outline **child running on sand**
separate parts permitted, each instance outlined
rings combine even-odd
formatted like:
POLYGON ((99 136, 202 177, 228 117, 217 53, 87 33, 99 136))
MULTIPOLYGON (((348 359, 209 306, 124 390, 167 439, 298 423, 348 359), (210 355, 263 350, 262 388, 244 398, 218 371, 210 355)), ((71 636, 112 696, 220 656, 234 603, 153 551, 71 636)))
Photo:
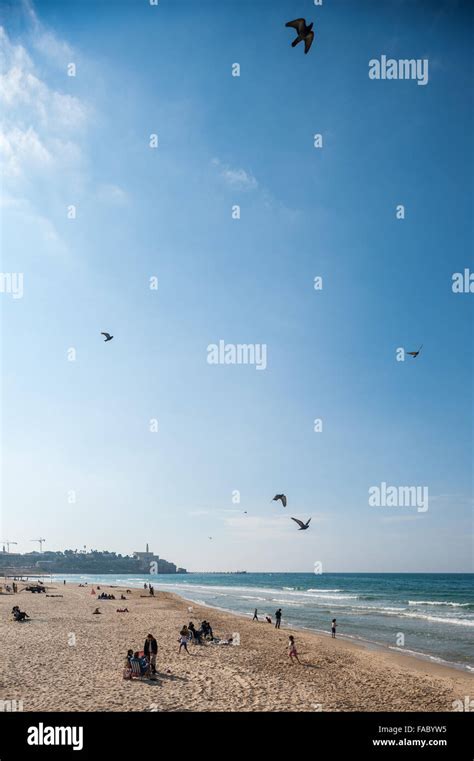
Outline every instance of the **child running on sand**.
POLYGON ((188 650, 187 645, 189 638, 189 631, 186 625, 180 630, 180 635, 178 641, 180 643, 179 648, 178 654, 182 653, 181 652, 181 650, 184 646, 185 651, 190 655, 189 651, 188 650))
POLYGON ((288 656, 292 662, 294 657, 298 663, 300 663, 297 652, 294 638, 293 634, 289 636, 288 647, 288 656))

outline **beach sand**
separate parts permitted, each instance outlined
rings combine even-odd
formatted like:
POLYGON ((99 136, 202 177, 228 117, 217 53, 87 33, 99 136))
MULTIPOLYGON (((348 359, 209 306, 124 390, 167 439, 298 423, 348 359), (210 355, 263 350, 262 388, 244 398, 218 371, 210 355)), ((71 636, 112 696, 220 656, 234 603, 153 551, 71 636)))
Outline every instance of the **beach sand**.
MULTIPOLYGON (((90 587, 56 584, 48 587, 48 593, 65 595, 57 598, 22 591, 15 595, 0 595, 0 700, 22 700, 24 711, 367 711, 453 711, 453 702, 474 694, 473 677, 467 673, 396 653, 368 649, 350 642, 285 627, 278 631, 271 625, 191 603, 171 593, 155 592, 155 597, 142 597, 144 591, 135 589, 126 601, 97 601, 90 587), (148 631, 158 639, 157 681, 130 681, 123 680, 123 666, 128 648, 141 651, 148 631), (193 620, 196 625, 203 619, 210 621, 216 636, 227 637, 239 632, 240 646, 188 646, 192 655, 178 654, 178 634, 183 624, 193 620), (290 663, 286 652, 289 633, 294 634, 302 665, 290 663), (16 603, 31 616, 31 621, 20 623, 13 621, 10 611, 16 603), (117 614, 117 607, 128 607, 129 613, 117 614), (98 605, 102 615, 91 614, 98 605)), ((120 598, 121 589, 101 586, 101 591, 112 592, 120 598)))

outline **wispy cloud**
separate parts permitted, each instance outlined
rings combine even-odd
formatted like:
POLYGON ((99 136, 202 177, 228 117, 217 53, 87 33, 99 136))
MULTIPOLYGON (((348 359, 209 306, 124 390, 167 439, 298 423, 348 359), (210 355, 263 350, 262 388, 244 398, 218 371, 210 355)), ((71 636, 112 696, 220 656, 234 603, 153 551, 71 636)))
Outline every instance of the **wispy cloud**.
POLYGON ((45 145, 45 150, 49 149, 48 143, 55 147, 70 140, 72 135, 77 135, 87 123, 88 107, 76 97, 51 87, 39 77, 36 67, 30 55, 22 45, 13 43, 4 28, 0 26, 0 62, 3 73, 0 77, 0 103, 3 115, 3 130, 15 128, 17 132, 35 133, 38 141, 45 145))
POLYGON ((224 180, 227 185, 234 189, 245 190, 254 190, 258 188, 258 182, 251 172, 241 168, 232 168, 228 165, 222 162, 217 158, 213 158, 211 163, 218 169, 220 177, 224 180))

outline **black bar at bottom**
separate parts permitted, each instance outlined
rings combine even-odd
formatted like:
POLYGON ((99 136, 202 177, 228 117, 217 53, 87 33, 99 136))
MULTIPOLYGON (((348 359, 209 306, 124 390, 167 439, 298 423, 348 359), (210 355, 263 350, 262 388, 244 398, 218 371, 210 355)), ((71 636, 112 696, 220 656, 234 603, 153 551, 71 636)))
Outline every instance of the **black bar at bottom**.
POLYGON ((139 713, 0 713, 0 761, 20 761, 24 758, 80 758, 93 759, 143 755, 189 756, 191 747, 194 755, 220 758, 241 751, 246 757, 255 756, 257 747, 261 756, 288 755, 308 751, 315 755, 341 759, 344 755, 381 758, 447 758, 461 761, 474 758, 472 736, 472 717, 467 713, 251 713, 163 712, 139 713))

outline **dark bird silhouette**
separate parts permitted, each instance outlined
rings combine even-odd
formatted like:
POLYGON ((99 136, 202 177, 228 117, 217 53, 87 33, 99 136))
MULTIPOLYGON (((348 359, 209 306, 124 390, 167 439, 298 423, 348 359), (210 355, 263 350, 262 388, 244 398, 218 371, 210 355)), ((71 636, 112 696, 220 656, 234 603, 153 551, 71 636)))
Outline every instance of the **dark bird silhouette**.
POLYGON ((287 499, 285 495, 283 494, 276 494, 272 500, 272 501, 276 501, 280 500, 284 508, 287 504, 287 499))
POLYGON ((105 336, 104 342, 106 342, 111 340, 114 338, 110 334, 105 332, 101 332, 101 335, 105 336))
POLYGON ((407 354, 413 356, 411 357, 416 358, 419 354, 421 350, 423 345, 421 345, 419 349, 417 351, 411 352, 407 352, 407 354))
POLYGON ((292 47, 294 47, 300 42, 304 40, 305 44, 305 55, 309 52, 311 46, 314 38, 314 32, 312 31, 313 23, 312 21, 307 27, 305 19, 301 18, 286 23, 286 27, 290 27, 295 29, 297 33, 297 38, 292 43, 292 47))
POLYGON ((304 523, 300 520, 293 517, 291 519, 296 522, 299 526, 300 527, 299 530, 305 530, 309 528, 309 524, 311 520, 311 518, 310 517, 306 523, 304 523))

